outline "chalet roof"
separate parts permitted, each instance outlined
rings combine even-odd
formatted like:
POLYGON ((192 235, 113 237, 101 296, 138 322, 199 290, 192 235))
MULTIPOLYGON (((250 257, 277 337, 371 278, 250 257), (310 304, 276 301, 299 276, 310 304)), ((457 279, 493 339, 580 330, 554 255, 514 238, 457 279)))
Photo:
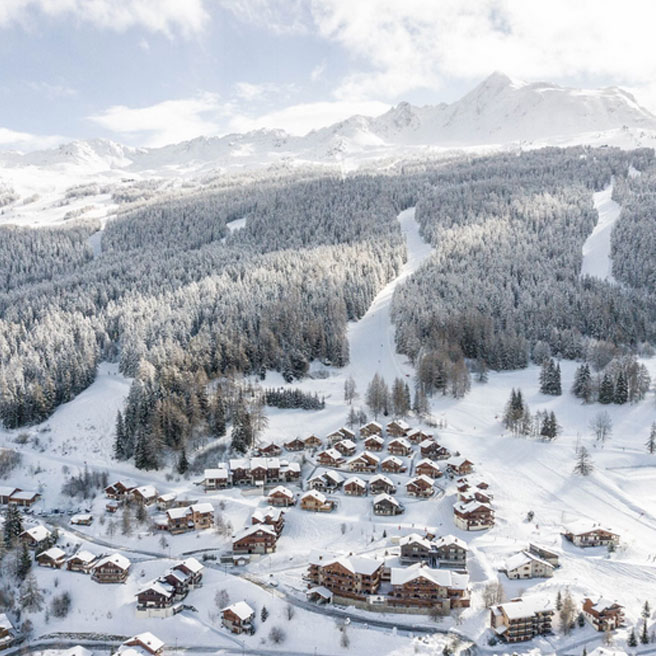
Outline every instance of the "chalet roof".
POLYGON ((321 469, 314 474, 309 480, 308 478, 308 483, 315 481, 324 481, 327 479, 337 485, 341 484, 344 480, 344 477, 338 472, 330 470, 321 469))
POLYGON ((127 489, 133 489, 137 487, 137 483, 131 479, 127 478, 122 478, 124 479, 119 479, 108 485, 106 489, 110 487, 116 487, 120 485, 127 489))
POLYGON ((166 514, 169 519, 173 520, 178 519, 182 519, 190 515, 190 507, 180 507, 178 508, 171 508, 166 510, 166 514))
POLYGON ((559 557, 559 553, 552 549, 547 548, 534 542, 529 542, 529 550, 534 549, 536 550, 557 558, 559 557))
MULTIPOLYGON (((591 608, 597 612, 602 613, 609 610, 623 607, 615 601, 612 601, 606 598, 600 597, 595 603, 591 603, 591 608)), ((585 600, 592 602, 589 598, 585 600)))
POLYGON ((315 594, 327 600, 331 600, 333 597, 333 593, 327 588, 323 586, 315 586, 310 588, 306 591, 306 595, 315 594))
POLYGON ((163 648, 165 643, 153 634, 150 632, 144 632, 134 636, 122 644, 125 645, 131 642, 137 642, 141 644, 149 650, 155 652, 163 648))
POLYGON ((343 426, 337 430, 339 432, 348 437, 349 436, 355 436, 355 432, 350 429, 346 427, 343 426))
POLYGON ((330 447, 322 451, 318 454, 318 456, 325 455, 329 456, 330 458, 334 460, 338 460, 343 458, 342 454, 334 448, 330 447))
POLYGON ((6 613, 0 613, 0 629, 11 631, 16 629, 9 618, 6 613))
POLYGON ((469 550, 466 542, 460 538, 452 535, 446 535, 439 538, 433 542, 437 547, 453 545, 465 550, 469 550))
POLYGON ((344 486, 351 485, 356 485, 363 488, 366 488, 366 484, 364 480, 356 476, 351 476, 345 481, 344 486))
POLYGON ((380 460, 378 456, 366 450, 361 453, 353 457, 348 463, 353 463, 361 460, 366 461, 377 464, 380 460))
POLYGON ((281 461, 281 470, 284 471, 295 471, 300 473, 300 463, 296 462, 288 463, 290 462, 281 461))
POLYGON ((346 438, 337 442, 335 446, 340 445, 346 449, 352 449, 356 448, 356 444, 350 439, 346 438))
POLYGON ((71 556, 70 556, 68 560, 78 560, 85 564, 89 564, 93 562, 98 556, 86 550, 81 550, 71 556))
POLYGON ((382 424, 376 421, 370 421, 360 427, 361 430, 367 428, 371 427, 376 428, 382 430, 383 428, 382 424))
POLYGON ((383 565, 380 561, 363 556, 353 555, 348 556, 340 556, 318 562, 325 567, 336 562, 352 573, 361 575, 370 576, 378 570, 383 565))
POLYGON ((229 472, 227 468, 223 467, 219 467, 217 468, 210 468, 204 470, 204 475, 203 480, 207 480, 226 479, 229 477, 229 472))
POLYGON ((249 526, 234 534, 232 537, 233 542, 242 540, 243 539, 258 532, 262 532, 267 533, 272 536, 278 538, 275 529, 270 526, 266 524, 257 524, 255 525, 249 526))
POLYGON ((180 569, 171 568, 160 578, 166 580, 168 577, 172 577, 178 581, 184 583, 190 578, 191 574, 184 571, 180 569))
POLYGON ((115 553, 104 557, 99 560, 93 568, 96 569, 109 563, 113 564, 121 569, 125 570, 129 568, 131 564, 130 560, 126 557, 119 553, 115 553))
POLYGON ((236 615, 241 621, 245 621, 249 619, 254 616, 255 611, 244 601, 239 601, 223 609, 222 608, 222 612, 230 611, 236 615))
POLYGON ((301 500, 302 501, 308 498, 312 498, 316 499, 319 503, 326 503, 326 498, 324 494, 316 490, 310 490, 302 495, 301 500))
POLYGON ((380 435, 376 434, 373 434, 365 438, 364 442, 374 441, 378 444, 384 444, 384 440, 380 435))
POLYGON ((547 599, 536 597, 514 600, 500 605, 496 608, 502 609, 509 619, 520 619, 526 617, 532 617, 535 613, 549 611, 553 612, 553 607, 551 602, 547 599))
POLYGON ((532 562, 536 562, 541 564, 548 568, 553 569, 552 565, 546 561, 527 551, 522 551, 510 557, 506 562, 506 570, 511 571, 532 562))
POLYGON ((436 462, 429 458, 422 458, 417 464, 415 468, 415 470, 418 466, 423 465, 427 465, 439 470, 439 466, 436 462))
POLYGON ((12 486, 0 486, 0 496, 4 496, 8 497, 20 491, 20 488, 12 486))
POLYGON ((446 461, 446 465, 454 467, 459 467, 466 463, 474 464, 469 460, 462 456, 456 456, 450 458, 446 461))
POLYGON ((454 510, 461 514, 467 514, 475 511, 480 508, 488 510, 492 510, 492 507, 488 503, 480 502, 475 499, 467 502, 457 502, 454 506, 454 510))
POLYGON ((177 498, 177 494, 172 492, 162 494, 158 496, 158 501, 163 502, 169 502, 173 501, 177 498))
POLYGON ((233 458, 229 459, 229 470, 244 469, 249 469, 249 462, 248 458, 242 458, 233 458))
POLYGON ((152 485, 145 485, 139 487, 134 490, 134 492, 139 494, 145 498, 156 498, 158 494, 157 489, 152 485))
POLYGON ((214 513, 214 507, 211 503, 207 502, 202 502, 193 504, 189 507, 192 512, 201 514, 214 513))
POLYGON ((395 464, 399 466, 403 465, 403 461, 401 459, 394 455, 389 455, 383 460, 381 464, 390 462, 395 464))
POLYGON ((80 514, 76 514, 71 517, 70 521, 74 524, 93 520, 93 515, 90 513, 84 513, 80 514))
POLYGON ((252 470, 257 468, 270 469, 280 469, 280 459, 275 457, 255 457, 250 460, 250 469, 252 470))
POLYGON ((381 493, 375 496, 373 500, 373 504, 376 505, 380 503, 386 502, 396 506, 400 506, 400 504, 395 498, 390 495, 386 493, 381 493))
POLYGON ((37 496, 41 496, 37 492, 33 491, 24 490, 20 490, 11 494, 11 499, 24 500, 28 501, 32 499, 37 496))
POLYGON ((24 531, 21 535, 27 535, 31 537, 35 542, 40 542, 46 539, 52 535, 51 531, 42 525, 38 525, 24 531))
POLYGON ((422 483, 431 487, 434 485, 434 480, 425 474, 421 474, 410 479, 406 485, 406 487, 412 484, 422 483))
POLYGON ((253 513, 252 517, 258 521, 263 522, 269 517, 272 521, 277 522, 283 516, 284 512, 280 508, 276 508, 268 506, 264 508, 256 508, 253 513))
POLYGON ((204 569, 204 565, 194 557, 189 557, 174 566, 174 570, 177 567, 184 566, 193 573, 198 573, 204 569))
POLYGON ((425 578, 440 586, 451 588, 466 589, 469 579, 468 575, 464 574, 460 574, 448 569, 434 569, 427 567, 421 563, 417 563, 407 568, 390 568, 391 585, 402 585, 418 578, 425 578))
POLYGON ((371 478, 370 481, 370 485, 375 483, 380 482, 384 483, 390 486, 394 486, 394 484, 390 478, 383 474, 377 474, 371 478))
POLYGON ((427 438, 420 442, 419 447, 423 449, 434 445, 435 446, 439 446, 439 444, 431 437, 432 438, 427 438))
POLYGON ((154 580, 141 587, 136 594, 139 595, 145 592, 150 591, 156 592, 155 593, 169 598, 173 596, 175 592, 175 588, 171 585, 163 581, 158 580, 154 580))
POLYGON ((419 544, 426 549, 429 550, 431 545, 430 541, 426 538, 416 533, 412 533, 399 539, 399 546, 404 546, 408 544, 419 544))
POLYGON ((391 426, 397 426, 404 430, 408 430, 410 429, 410 425, 406 422, 402 420, 398 419, 400 420, 394 420, 389 422, 387 425, 388 429, 391 426))
POLYGON ((293 498, 294 496, 293 492, 286 487, 281 485, 278 485, 269 492, 269 496, 276 494, 281 494, 288 497, 293 498))
POLYGON ((66 557, 66 553, 59 547, 54 546, 38 554, 37 557, 44 556, 52 560, 56 561, 66 557))
POLYGON ((595 531, 604 531, 616 535, 612 530, 599 524, 586 520, 582 519, 571 523, 566 526, 566 532, 575 535, 581 535, 595 531))
POLYGON ((412 448, 411 444, 406 438, 402 437, 398 437, 393 439, 389 442, 390 447, 392 445, 399 445, 404 447, 408 449, 412 448))

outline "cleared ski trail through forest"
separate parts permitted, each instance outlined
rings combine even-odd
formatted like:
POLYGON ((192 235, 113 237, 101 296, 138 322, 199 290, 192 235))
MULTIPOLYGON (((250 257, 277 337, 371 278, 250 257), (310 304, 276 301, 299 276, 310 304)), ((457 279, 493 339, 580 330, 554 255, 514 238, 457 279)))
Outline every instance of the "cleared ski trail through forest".
POLYGON ((582 248, 583 258, 581 270, 581 275, 588 275, 603 280, 614 282, 612 274, 611 243, 612 230, 620 214, 621 206, 612 199, 613 185, 612 181, 605 189, 593 195, 594 206, 598 213, 598 221, 593 231, 585 241, 582 248))
POLYGON ((398 217, 402 233, 406 241, 407 259, 398 276, 388 283, 378 294, 361 320, 349 324, 347 333, 350 349, 350 363, 344 372, 345 376, 352 375, 359 389, 363 392, 374 373, 379 372, 390 385, 395 378, 409 376, 415 371, 405 356, 397 353, 394 337, 395 331, 390 315, 392 298, 396 286, 412 275, 431 253, 433 249, 419 234, 419 225, 415 219, 415 207, 401 211, 398 217))

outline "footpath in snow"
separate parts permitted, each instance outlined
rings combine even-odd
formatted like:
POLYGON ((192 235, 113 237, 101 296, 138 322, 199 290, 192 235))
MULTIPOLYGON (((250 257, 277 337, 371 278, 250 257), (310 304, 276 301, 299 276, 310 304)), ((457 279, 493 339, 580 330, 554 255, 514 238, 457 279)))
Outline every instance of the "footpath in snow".
POLYGON ((612 200, 613 182, 602 191, 598 192, 593 195, 594 206, 598 213, 599 217, 597 224, 592 232, 583 245, 583 261, 580 275, 589 275, 610 282, 615 282, 612 273, 611 246, 611 236, 612 230, 620 214, 621 206, 612 200))
POLYGON ((398 276, 391 281, 378 293, 362 320, 348 324, 348 337, 350 348, 350 363, 344 372, 346 376, 351 375, 362 390, 375 372, 380 373, 389 384, 397 377, 403 377, 412 374, 413 370, 406 357, 397 353, 394 338, 395 330, 390 317, 391 303, 395 287, 418 269, 432 251, 431 245, 425 242, 419 233, 419 225, 415 219, 415 207, 402 211, 398 217, 407 248, 407 259, 398 276))

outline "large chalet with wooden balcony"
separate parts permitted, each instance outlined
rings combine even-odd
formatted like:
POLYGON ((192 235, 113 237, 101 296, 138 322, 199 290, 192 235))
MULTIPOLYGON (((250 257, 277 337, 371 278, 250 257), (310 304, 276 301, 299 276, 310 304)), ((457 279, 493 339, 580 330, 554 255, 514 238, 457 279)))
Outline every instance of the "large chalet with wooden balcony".
POLYGON ((38 492, 18 489, 8 497, 8 503, 11 504, 23 507, 31 507, 41 496, 38 492))
POLYGON ((387 434, 391 437, 404 437, 410 432, 411 428, 405 421, 401 420, 393 420, 387 424, 386 429, 387 434))
POLYGON ((428 563, 431 567, 452 568, 465 570, 467 565, 467 557, 468 549, 466 543, 460 539, 451 535, 443 536, 435 540, 430 540, 425 536, 415 533, 403 537, 399 540, 401 564, 421 562, 428 563))
POLYGON ((66 553, 61 548, 54 546, 36 555, 35 560, 40 566, 53 568, 54 569, 59 569, 63 567, 66 561, 67 557, 66 553))
POLYGON ((398 456, 407 457, 411 455, 413 451, 413 447, 409 441, 403 437, 398 437, 388 442, 388 452, 393 455, 398 456))
POLYGON ((394 455, 390 455, 382 460, 380 464, 381 471, 388 473, 402 473, 406 471, 407 467, 400 458, 394 455))
POLYGON ((448 459, 451 455, 449 450, 442 446, 436 441, 431 438, 423 441, 419 444, 420 454, 422 458, 428 458, 434 460, 441 460, 448 459))
POLYGON ((391 591, 389 597, 389 604, 407 607, 432 608, 437 607, 446 612, 453 608, 470 607, 470 596, 468 586, 469 579, 468 575, 450 570, 432 569, 422 563, 417 563, 407 568, 391 568, 390 575, 391 591))
POLYGON ((442 476, 442 472, 438 464, 429 458, 423 458, 415 465, 415 474, 427 476, 433 479, 438 478, 442 476))
POLYGON ((52 537, 52 532, 43 525, 37 525, 22 532, 19 536, 21 543, 26 545, 29 549, 40 549, 50 541, 52 537))
POLYGON ((188 577, 187 581, 189 588, 197 588, 202 586, 202 582, 204 566, 195 557, 189 557, 184 560, 177 563, 172 569, 175 571, 181 571, 188 577))
POLYGON ((552 633, 552 621, 554 613, 551 603, 542 599, 532 598, 527 600, 517 599, 493 607, 490 612, 490 626, 497 637, 508 643, 513 643, 527 641, 541 635, 546 635, 552 633))
POLYGON ((300 509, 313 512, 330 512, 334 509, 334 505, 333 501, 327 499, 324 494, 316 490, 311 490, 302 495, 300 502, 300 509))
POLYGON ((426 440, 433 440, 433 434, 424 431, 420 429, 413 429, 409 431, 405 437, 413 444, 419 444, 426 440))
POLYGON ((446 470, 447 474, 453 477, 462 477, 472 473, 474 468, 474 463, 462 456, 456 456, 448 459, 446 463, 446 470))
POLYGON ((338 472, 327 470, 318 470, 312 477, 307 480, 307 488, 323 492, 332 492, 340 488, 344 482, 344 477, 338 472))
POLYGON ((268 525, 275 529, 278 538, 281 534, 284 527, 284 512, 279 508, 268 507, 264 508, 257 508, 254 512, 251 518, 251 525, 264 524, 268 525))
POLYGON ((295 505, 296 501, 294 493, 286 487, 280 485, 269 491, 268 500, 269 505, 276 507, 287 507, 295 505))
POLYGON ((282 448, 278 445, 274 443, 264 443, 257 448, 257 455, 261 457, 279 457, 282 453, 282 448))
POLYGON ((255 611, 244 601, 239 601, 221 610, 222 618, 222 625, 234 634, 253 634, 255 631, 254 625, 255 611))
POLYGON ((320 448, 324 445, 322 441, 316 434, 312 434, 303 440, 305 448, 308 449, 315 449, 320 448))
POLYGON ((0 504, 5 505, 9 504, 10 499, 12 495, 16 493, 21 491, 21 488, 13 486, 0 486, 0 504))
POLYGON ((388 516, 392 516, 404 513, 404 508, 395 498, 388 494, 384 493, 379 493, 373 500, 373 512, 375 515, 388 516))
POLYGON ((122 500, 129 496, 136 487, 139 487, 134 482, 128 479, 122 479, 116 481, 105 488, 105 494, 109 499, 122 500))
POLYGON ((216 468, 205 469, 202 482, 205 491, 215 490, 229 488, 232 484, 232 480, 228 468, 224 466, 220 466, 216 468))
POLYGON ((259 524, 250 526, 235 534, 232 539, 232 550, 234 554, 265 554, 275 552, 278 538, 278 535, 273 527, 266 524, 259 524))
POLYGON ((124 583, 127 579, 131 565, 130 560, 121 554, 116 553, 104 557, 98 560, 91 569, 92 579, 97 582, 102 583, 124 583))
POLYGON ((189 507, 178 507, 174 508, 169 508, 165 514, 165 520, 161 526, 164 530, 168 530, 173 535, 184 533, 192 530, 193 524, 189 507))
POLYGON ((365 451, 356 456, 348 462, 348 467, 350 471, 359 472, 375 472, 378 467, 380 459, 375 454, 365 451))
POLYGON ((337 450, 344 457, 352 456, 356 452, 357 446, 352 440, 348 439, 343 439, 334 444, 334 449, 337 450))
POLYGON ((363 440, 363 445, 366 450, 374 452, 379 452, 383 449, 385 442, 383 438, 378 435, 372 435, 363 440))
POLYGON ((338 451, 334 448, 329 448, 320 452, 317 456, 317 462, 322 465, 327 466, 335 467, 339 467, 344 464, 346 460, 344 456, 338 451))
POLYGON ((315 585, 325 587, 336 597, 340 597, 364 600, 367 596, 376 594, 380 586, 383 567, 383 562, 362 556, 325 557, 319 556, 311 560, 306 579, 315 585))
POLYGON ((493 508, 488 504, 476 501, 472 501, 467 503, 458 502, 453 506, 454 521, 455 525, 462 530, 471 531, 485 530, 494 526, 495 520, 495 516, 493 508))
POLYGON ((620 536, 607 528, 584 521, 579 521, 567 527, 563 533, 564 537, 576 546, 582 547, 617 546, 620 541, 620 536))
POLYGON ((326 438, 329 444, 333 445, 337 442, 344 439, 355 440, 356 436, 355 432, 345 427, 342 427, 329 434, 326 438))
POLYGON ((165 647, 165 643, 152 633, 148 632, 144 632, 136 635, 122 643, 114 655, 115 656, 161 656, 165 647))
POLYGON ((170 583, 159 580, 153 580, 140 588, 136 595, 136 613, 138 617, 168 617, 174 615, 175 589, 170 583))
POLYGON ((382 437, 383 431, 383 425, 375 421, 371 421, 366 424, 360 427, 359 431, 361 438, 367 438, 374 435, 382 437))
POLYGON ((430 540, 424 536, 416 533, 401 537, 399 541, 400 551, 400 557, 401 563, 408 564, 406 563, 428 562, 432 551, 432 544, 430 540))
POLYGON ((405 485, 407 496, 426 498, 432 496, 435 492, 433 479, 430 478, 424 475, 419 475, 409 480, 405 485))
POLYGON ((193 528, 196 530, 201 530, 211 528, 214 524, 214 517, 215 513, 214 508, 211 503, 205 502, 195 503, 188 507, 191 512, 191 520, 193 524, 193 528))
POLYGON ((595 602, 586 597, 582 605, 582 611, 585 618, 597 631, 602 632, 611 631, 623 626, 625 622, 624 607, 616 602, 601 598, 595 602))
POLYGON ((231 485, 240 486, 246 485, 257 486, 275 483, 292 482, 300 479, 300 464, 291 462, 274 457, 256 457, 252 458, 233 458, 228 461, 228 467, 231 485))
POLYGON ((68 558, 66 562, 66 567, 69 571, 78 572, 89 575, 93 567, 100 557, 97 555, 85 550, 80 550, 68 558))
POLYGON ((560 566, 559 559, 559 554, 552 550, 547 549, 540 545, 533 543, 529 543, 528 547, 528 551, 532 554, 537 556, 550 564, 555 568, 558 568, 560 566))
POLYGON ((554 566, 529 551, 522 551, 509 558, 506 562, 504 571, 509 579, 549 578, 553 576, 554 566))
POLYGON ((372 494, 381 494, 379 493, 394 494, 396 491, 396 487, 392 480, 383 474, 378 474, 369 479, 369 489, 372 494))
POLYGON ((458 494, 458 499, 466 503, 470 501, 475 500, 484 503, 491 503, 493 496, 489 490, 489 485, 484 481, 470 482, 467 477, 462 477, 456 481, 458 494))
POLYGON ((367 486, 366 482, 362 479, 356 476, 352 476, 346 480, 343 486, 344 494, 351 496, 365 496, 367 493, 367 486))
POLYGON ((137 503, 141 503, 147 506, 149 506, 157 502, 159 494, 156 488, 152 485, 145 485, 133 489, 131 493, 133 498, 137 503))
POLYGON ((295 438, 283 444, 283 445, 286 450, 292 452, 297 452, 302 451, 306 448, 304 441, 299 438, 295 438))

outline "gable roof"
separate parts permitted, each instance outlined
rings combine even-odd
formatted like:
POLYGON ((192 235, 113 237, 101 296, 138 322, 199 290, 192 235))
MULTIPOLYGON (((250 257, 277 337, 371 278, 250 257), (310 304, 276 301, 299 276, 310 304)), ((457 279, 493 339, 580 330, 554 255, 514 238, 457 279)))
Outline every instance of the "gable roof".
POLYGON ((49 549, 42 552, 37 555, 37 558, 43 556, 44 556, 53 560, 59 560, 67 555, 61 548, 54 546, 49 549))
POLYGON ((51 531, 42 525, 38 525, 23 531, 22 535, 28 535, 36 542, 40 542, 46 539, 52 535, 51 531))
POLYGON ((110 563, 115 565, 121 569, 125 570, 129 568, 131 564, 130 560, 126 557, 119 553, 115 553, 104 557, 99 560, 93 568, 96 569, 100 567, 110 563))
POLYGON ((249 536, 258 532, 264 532, 277 539, 277 535, 275 529, 269 525, 265 524, 258 524, 249 526, 234 534, 232 537, 233 542, 241 540, 249 536))
POLYGON ((388 494, 383 492, 374 497, 373 502, 375 504, 386 502, 390 503, 396 506, 400 506, 400 504, 395 498, 388 494))
POLYGON ((239 601, 228 606, 221 610, 224 612, 229 611, 233 613, 242 621, 246 621, 254 615, 254 610, 244 601, 239 601))

